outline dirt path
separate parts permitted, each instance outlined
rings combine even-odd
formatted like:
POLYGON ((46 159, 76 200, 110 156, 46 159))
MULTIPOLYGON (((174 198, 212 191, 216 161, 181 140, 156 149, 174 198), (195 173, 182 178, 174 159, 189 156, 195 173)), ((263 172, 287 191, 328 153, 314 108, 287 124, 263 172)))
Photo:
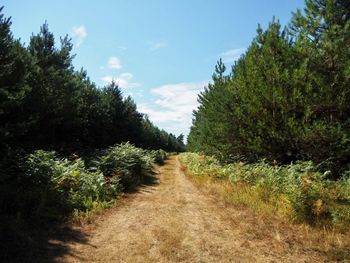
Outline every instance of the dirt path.
POLYGON ((197 189, 181 171, 177 157, 172 157, 160 170, 158 176, 158 183, 150 186, 144 187, 123 204, 109 213, 94 228, 89 230, 88 241, 84 244, 70 243, 71 254, 59 260, 65 262, 325 262, 315 251, 304 248, 298 243, 291 243, 289 238, 278 232, 279 226, 266 226, 267 230, 261 231, 261 221, 246 211, 236 210, 232 207, 228 207, 197 189))

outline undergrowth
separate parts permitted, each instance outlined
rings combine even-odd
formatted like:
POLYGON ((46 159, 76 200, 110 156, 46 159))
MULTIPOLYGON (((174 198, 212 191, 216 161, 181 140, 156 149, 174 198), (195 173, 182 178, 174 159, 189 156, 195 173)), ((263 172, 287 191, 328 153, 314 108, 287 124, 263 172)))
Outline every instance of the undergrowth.
POLYGON ((27 187, 25 202, 21 207, 30 209, 24 213, 28 216, 45 220, 56 220, 73 214, 75 218, 79 215, 84 216, 96 210, 109 207, 122 192, 136 186, 142 182, 146 176, 151 175, 154 162, 163 162, 166 157, 166 153, 161 150, 155 151, 149 151, 138 148, 128 143, 124 143, 109 148, 105 150, 91 162, 92 166, 87 167, 83 159, 79 158, 72 160, 65 158, 59 158, 55 152, 51 152, 38 150, 27 156, 24 166, 24 177, 31 187, 27 187))
POLYGON ((75 155, 70 158, 63 158, 53 151, 38 150, 14 162, 13 169, 5 170, 8 176, 3 178, 13 178, 0 185, 0 206, 1 210, 0 225, 0 261, 16 257, 19 251, 26 253, 35 247, 34 236, 44 229, 52 229, 55 225, 59 226, 62 222, 71 221, 75 223, 90 222, 93 215, 113 205, 123 192, 132 188, 143 182, 152 172, 153 163, 163 163, 167 155, 163 150, 150 151, 137 148, 128 143, 113 146, 103 151, 100 155, 87 162, 75 155))
POLYGON ((220 180, 229 183, 228 193, 224 193, 229 199, 235 203, 249 207, 259 212, 267 213, 290 219, 297 222, 305 222, 311 225, 326 227, 346 228, 350 223, 350 177, 345 174, 341 180, 334 181, 327 178, 327 172, 323 173, 318 172, 311 162, 300 162, 284 166, 272 165, 268 164, 263 161, 253 164, 247 164, 240 162, 230 164, 222 165, 213 157, 204 156, 194 153, 181 153, 180 160, 190 174, 196 178, 209 177, 215 180, 220 180))

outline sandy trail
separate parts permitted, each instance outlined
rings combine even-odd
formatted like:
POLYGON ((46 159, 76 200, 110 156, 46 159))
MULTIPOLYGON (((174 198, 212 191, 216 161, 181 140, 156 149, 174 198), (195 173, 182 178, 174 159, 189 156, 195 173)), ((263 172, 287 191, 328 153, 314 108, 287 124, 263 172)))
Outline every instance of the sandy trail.
POLYGON ((68 244, 72 253, 60 259, 59 262, 321 262, 325 261, 319 254, 312 250, 304 248, 301 243, 290 242, 292 233, 283 233, 282 227, 273 223, 267 225, 249 212, 242 210, 238 210, 231 206, 226 206, 211 196, 197 189, 181 170, 177 157, 173 156, 159 170, 156 184, 144 187, 127 199, 123 204, 109 212, 96 226, 88 230, 88 242, 83 244, 75 243, 68 244))

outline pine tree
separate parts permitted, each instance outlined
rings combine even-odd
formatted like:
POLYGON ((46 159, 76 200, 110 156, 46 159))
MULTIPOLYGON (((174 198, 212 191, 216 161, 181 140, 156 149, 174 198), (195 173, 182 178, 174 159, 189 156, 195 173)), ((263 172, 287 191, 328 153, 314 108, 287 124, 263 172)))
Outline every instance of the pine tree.
POLYGON ((243 159, 247 161, 255 161, 261 158, 272 161, 276 160, 283 163, 298 160, 313 160, 321 170, 332 170, 335 177, 347 169, 350 152, 349 90, 350 86, 350 27, 349 2, 340 0, 307 0, 305 10, 296 12, 289 27, 282 30, 279 22, 273 19, 265 31, 259 26, 255 37, 247 51, 234 65, 229 75, 224 75, 225 68, 219 60, 212 82, 198 97, 199 107, 195 112, 188 142, 189 149, 219 156, 223 160, 243 159))
POLYGON ((349 108, 350 103, 349 99, 350 75, 349 67, 350 63, 350 5, 348 1, 333 0, 325 1, 307 0, 304 12, 298 10, 294 15, 291 25, 291 31, 295 39, 298 56, 303 62, 305 71, 303 77, 306 93, 306 98, 305 102, 308 106, 305 121, 306 125, 304 134, 300 141, 301 159, 311 159, 318 163, 324 162, 328 168, 335 170, 339 167, 344 167, 350 157, 349 149, 350 129, 349 108), (329 162, 334 164, 329 166, 329 162))
POLYGON ((23 106, 25 98, 31 89, 27 81, 32 69, 32 59, 18 40, 14 40, 10 30, 11 22, 10 18, 5 18, 2 12, 3 8, 1 6, 0 11, 0 124, 0 146, 2 154, 7 151, 5 149, 7 144, 16 142, 18 137, 23 135, 28 128, 27 125, 27 119, 23 117, 24 110, 23 106))

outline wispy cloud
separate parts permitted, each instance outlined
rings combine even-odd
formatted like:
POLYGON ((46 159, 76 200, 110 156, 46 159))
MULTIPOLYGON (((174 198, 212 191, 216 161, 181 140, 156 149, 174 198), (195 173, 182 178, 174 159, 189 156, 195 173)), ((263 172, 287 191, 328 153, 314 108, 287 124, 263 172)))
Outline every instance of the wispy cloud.
POLYGON ((129 73, 122 73, 119 75, 115 76, 107 75, 101 78, 102 81, 106 84, 108 84, 112 82, 113 81, 117 83, 121 88, 133 88, 140 87, 141 85, 140 83, 132 81, 133 77, 133 74, 129 73))
POLYGON ((246 51, 246 48, 235 48, 219 54, 219 57, 221 57, 224 63, 233 63, 238 60, 241 55, 246 51))
POLYGON ((158 41, 148 41, 147 43, 149 47, 150 52, 151 51, 154 51, 164 48, 168 46, 168 42, 165 40, 160 40, 158 41))
POLYGON ((107 63, 107 67, 110 69, 117 69, 117 70, 122 68, 121 62, 119 58, 114 56, 113 56, 109 58, 107 63))
POLYGON ((85 26, 83 25, 79 25, 81 26, 73 26, 71 32, 73 39, 75 39, 76 43, 76 47, 78 47, 82 44, 84 40, 87 36, 87 32, 85 26))
POLYGON ((192 113, 198 106, 197 97, 200 91, 207 85, 208 81, 200 81, 202 82, 187 83, 169 84, 156 88, 152 89, 152 93, 157 96, 153 105, 147 104, 143 104, 138 107, 139 111, 148 115, 151 121, 169 131, 178 131, 188 133, 191 123, 192 117, 192 113))

